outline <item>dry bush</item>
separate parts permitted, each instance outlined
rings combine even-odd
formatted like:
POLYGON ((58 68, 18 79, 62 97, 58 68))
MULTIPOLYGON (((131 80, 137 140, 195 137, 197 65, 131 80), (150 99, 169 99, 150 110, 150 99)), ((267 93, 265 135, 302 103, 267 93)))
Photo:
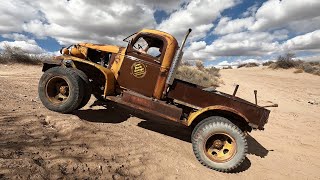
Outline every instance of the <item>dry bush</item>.
POLYGON ((199 70, 197 67, 193 66, 189 66, 181 65, 178 69, 176 76, 176 78, 185 81, 195 84, 205 87, 218 87, 219 85, 219 78, 220 74, 219 73, 219 69, 213 67, 209 68, 204 68, 203 70, 199 70))
POLYGON ((248 67, 256 67, 260 65, 257 63, 252 62, 250 63, 246 63, 238 65, 237 68, 248 67))
POLYGON ((288 69, 293 68, 297 66, 296 62, 293 60, 279 60, 275 62, 271 68, 276 69, 280 69, 278 68, 283 69, 288 69))
POLYGON ((272 64, 273 63, 275 62, 272 61, 269 61, 262 63, 262 66, 268 66, 272 64))
POLYGON ((316 75, 319 75, 320 77, 320 62, 302 62, 302 64, 301 62, 297 68, 303 70, 304 72, 316 75))
POLYGON ((232 69, 232 67, 230 66, 226 66, 228 67, 224 67, 221 69, 232 69))
POLYGON ((294 68, 298 69, 293 72, 295 73, 299 73, 304 72, 316 75, 320 75, 320 62, 307 62, 300 60, 293 60, 293 57, 295 57, 295 55, 291 53, 287 53, 287 54, 283 56, 279 56, 277 61, 269 65, 269 68, 276 69, 287 69, 294 68))
POLYGON ((199 70, 203 71, 205 68, 202 61, 197 61, 196 60, 195 65, 199 70))
POLYGON ((295 55, 291 53, 287 53, 286 55, 282 56, 280 55, 277 59, 277 61, 269 65, 270 68, 275 69, 287 69, 294 68, 299 66, 300 63, 301 65, 301 61, 296 61, 292 59, 296 56, 295 55))
POLYGON ((30 54, 22 50, 21 48, 17 47, 11 47, 7 45, 5 45, 3 50, 0 54, 0 64, 14 64, 16 63, 20 64, 33 65, 40 65, 43 60, 45 59, 49 59, 50 57, 46 55, 30 54))
POLYGON ((205 68, 205 72, 209 74, 210 76, 219 77, 220 77, 220 72, 219 74, 220 69, 213 67, 209 67, 211 68, 205 68))

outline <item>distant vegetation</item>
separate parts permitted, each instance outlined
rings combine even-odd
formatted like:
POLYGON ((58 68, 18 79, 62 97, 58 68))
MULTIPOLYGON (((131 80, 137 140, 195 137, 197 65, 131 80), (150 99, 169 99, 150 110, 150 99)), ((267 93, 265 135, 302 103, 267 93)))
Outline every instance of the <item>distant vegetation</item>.
POLYGON ((17 47, 13 47, 6 45, 2 51, 0 51, 0 64, 16 64, 35 65, 40 65, 42 60, 50 58, 48 55, 30 54, 22 50, 21 48, 17 47))
POLYGON ((287 54, 283 56, 279 56, 276 62, 271 63, 269 66, 269 68, 276 69, 285 69, 296 68, 295 73, 300 73, 304 72, 309 73, 320 76, 320 62, 308 62, 300 60, 294 60, 295 55, 291 53, 287 53, 287 54))
POLYGON ((230 66, 223 67, 222 69, 233 69, 232 66, 228 65, 230 66))
POLYGON ((177 79, 179 79, 195 84, 205 87, 218 87, 220 83, 219 78, 220 76, 219 69, 212 67, 208 68, 204 67, 203 63, 199 61, 194 64, 196 65, 192 65, 189 63, 181 63, 183 64, 179 66, 177 73, 177 79))
MULTIPOLYGON (((295 54, 291 53, 287 53, 287 54, 279 56, 276 61, 269 61, 262 63, 262 66, 267 66, 272 69, 287 69, 294 68, 297 69, 293 72, 296 73, 302 73, 304 72, 320 76, 320 61, 316 62, 308 62, 296 59, 295 58, 295 54)), ((248 67, 255 67, 261 65, 257 63, 244 63, 239 65, 238 64, 237 68, 248 67)))
POLYGON ((252 62, 250 63, 244 63, 237 66, 237 68, 248 67, 256 67, 260 65, 257 63, 252 62))
POLYGON ((264 62, 263 61, 262 66, 269 66, 273 63, 275 62, 273 61, 266 61, 268 62, 264 62))

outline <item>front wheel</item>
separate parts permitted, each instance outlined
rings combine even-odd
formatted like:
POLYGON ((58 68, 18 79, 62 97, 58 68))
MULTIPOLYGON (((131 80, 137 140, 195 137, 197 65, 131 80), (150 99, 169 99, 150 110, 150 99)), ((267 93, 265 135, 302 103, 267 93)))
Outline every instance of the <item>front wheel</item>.
POLYGON ((44 73, 40 79, 38 89, 39 98, 45 107, 53 111, 64 113, 69 113, 78 108, 83 99, 84 93, 84 85, 83 81, 77 72, 70 68, 57 67, 53 67, 46 71, 44 73))
POLYGON ((210 168, 218 171, 227 172, 232 170, 238 167, 244 160, 247 153, 248 148, 246 139, 244 134, 241 129, 225 118, 217 116, 213 116, 205 119, 195 127, 192 136, 192 140, 193 150, 196 157, 200 163, 210 168))

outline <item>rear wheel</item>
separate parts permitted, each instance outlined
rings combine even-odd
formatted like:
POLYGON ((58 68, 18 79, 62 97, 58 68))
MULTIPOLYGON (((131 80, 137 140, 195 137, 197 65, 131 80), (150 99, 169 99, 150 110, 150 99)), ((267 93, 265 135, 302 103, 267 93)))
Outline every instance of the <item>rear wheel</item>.
POLYGON ((64 113, 69 113, 78 108, 83 99, 84 93, 84 85, 83 81, 80 76, 76 72, 76 71, 70 68, 57 67, 53 67, 46 71, 44 73, 40 79, 38 89, 39 97, 44 106, 49 109, 53 111, 64 113))
POLYGON ((196 126, 192 134, 192 140, 193 150, 196 157, 200 163, 206 166, 215 170, 226 172, 230 171, 236 168, 244 161, 247 151, 247 142, 244 133, 235 125, 231 122, 225 118, 217 116, 213 116, 205 119, 200 123, 196 126))

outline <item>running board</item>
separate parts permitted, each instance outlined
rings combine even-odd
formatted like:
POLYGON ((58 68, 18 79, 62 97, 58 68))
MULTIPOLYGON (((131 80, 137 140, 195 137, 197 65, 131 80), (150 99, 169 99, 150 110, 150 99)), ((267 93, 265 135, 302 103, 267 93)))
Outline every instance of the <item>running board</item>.
POLYGON ((129 91, 124 91, 126 92, 123 92, 122 96, 107 96, 106 99, 110 100, 123 105, 146 112, 150 113, 163 118, 174 121, 182 123, 184 122, 180 120, 180 118, 182 114, 182 109, 177 107, 173 105, 170 105, 158 100, 154 100, 151 98, 149 98, 137 93, 129 91))

